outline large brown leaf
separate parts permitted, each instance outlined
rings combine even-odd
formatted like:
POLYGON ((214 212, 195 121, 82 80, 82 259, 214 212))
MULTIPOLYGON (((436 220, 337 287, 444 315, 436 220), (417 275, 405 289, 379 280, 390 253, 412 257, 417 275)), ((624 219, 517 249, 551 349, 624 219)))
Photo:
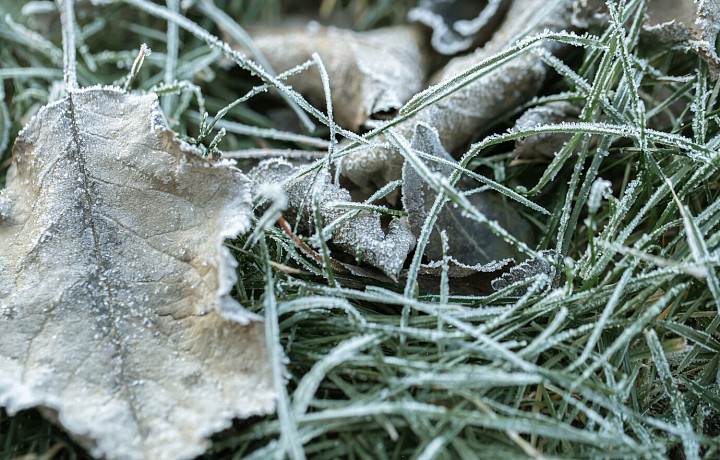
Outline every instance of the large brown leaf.
POLYGON ((0 404, 12 412, 35 406, 54 419, 95 456, 113 459, 188 459, 204 452, 208 436, 228 426, 233 418, 266 413, 274 408, 275 395, 268 367, 263 325, 227 295, 235 282, 234 261, 222 242, 248 228, 250 207, 246 177, 232 167, 211 165, 167 129, 154 95, 131 95, 115 89, 93 89, 71 92, 68 97, 43 109, 21 133, 14 147, 14 160, 2 198, 4 211, 0 216, 0 404))

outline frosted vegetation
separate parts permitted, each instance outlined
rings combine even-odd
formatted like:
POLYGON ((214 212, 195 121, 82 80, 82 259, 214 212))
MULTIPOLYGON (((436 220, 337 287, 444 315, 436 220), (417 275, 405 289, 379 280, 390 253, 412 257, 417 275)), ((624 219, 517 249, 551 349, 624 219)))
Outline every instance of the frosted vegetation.
MULTIPOLYGON (((420 92, 388 119, 372 120, 358 133, 336 122, 326 63, 317 54, 295 68, 270 70, 265 56, 250 61, 238 46, 252 53, 254 45, 240 25, 261 19, 282 21, 287 12, 286 1, 197 1, 181 14, 180 1, 123 0, 103 6, 75 5, 65 0, 62 29, 54 3, 0 4, 0 66, 0 187, 10 164, 12 139, 39 108, 64 96, 67 88, 112 84, 138 92, 156 92, 169 126, 210 159, 249 168, 272 152, 306 160, 298 167, 274 159, 292 193, 285 194, 278 184, 256 182, 253 223, 247 234, 225 243, 239 263, 232 297, 250 312, 264 317, 267 342, 284 351, 284 364, 272 351, 269 365, 275 380, 288 377, 274 415, 244 421, 215 436, 205 459, 280 458, 474 459, 481 453, 488 458, 717 458, 720 453, 720 315, 718 161, 720 144, 718 82, 708 56, 650 39, 642 32, 647 0, 609 1, 607 18, 579 33, 544 28, 519 41, 510 40, 463 71, 420 92), (412 142, 411 117, 429 124, 438 106, 453 100, 494 69, 506 62, 522 62, 546 76, 536 98, 514 104, 472 130, 474 136, 450 148, 458 162, 432 150, 438 139, 412 142), (506 262, 474 269, 450 257, 451 230, 439 231, 444 207, 511 247, 519 265, 509 269, 506 262), (532 243, 484 214, 474 202, 479 187, 514 207, 539 238, 532 243), (412 166, 414 186, 428 203, 416 228, 414 251, 404 223, 410 211, 402 206, 403 164, 412 166), (398 177, 348 175, 365 194, 360 201, 341 188, 340 163, 354 159, 390 159, 376 168, 398 177), (408 257, 400 271, 397 253, 386 254, 377 234, 360 234, 352 222, 378 226, 368 210, 396 223, 397 239, 408 257), (314 106, 287 82, 311 70, 319 80, 324 100, 314 106), (518 157, 515 147, 533 139, 563 139, 552 157, 518 157), (569 102, 579 110, 565 118, 536 113, 538 122, 514 124, 528 109, 569 102), (374 258, 392 261, 379 271, 358 263, 374 258), (422 254, 434 240, 441 251, 431 264, 422 254), (287 224, 288 209, 296 210, 307 229, 287 224), (345 252, 364 240, 366 257, 345 252), (346 239, 333 244, 337 231, 346 239)), ((56 458, 86 458, 88 454, 34 411, 11 416, 0 411, 0 458, 11 458, 30 453, 56 458)), ((403 21, 415 1, 373 2, 322 1, 319 14, 349 13, 355 28, 365 30, 403 21)), ((10 211, 7 199, 0 195, 0 220, 10 211)), ((547 1, 549 9, 564 2, 547 1)))

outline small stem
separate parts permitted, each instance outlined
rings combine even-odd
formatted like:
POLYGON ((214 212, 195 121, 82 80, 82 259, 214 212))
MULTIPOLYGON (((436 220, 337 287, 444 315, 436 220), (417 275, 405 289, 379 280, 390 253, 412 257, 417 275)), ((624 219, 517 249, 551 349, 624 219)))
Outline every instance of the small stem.
POLYGON ((61 14, 63 53, 64 80, 67 92, 77 89, 76 54, 75 29, 75 22, 73 4, 73 0, 57 0, 61 14))

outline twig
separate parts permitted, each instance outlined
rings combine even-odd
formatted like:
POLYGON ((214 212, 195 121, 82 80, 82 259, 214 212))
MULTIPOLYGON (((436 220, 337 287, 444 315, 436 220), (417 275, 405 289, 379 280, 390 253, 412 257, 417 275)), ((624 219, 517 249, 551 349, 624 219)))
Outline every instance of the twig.
MULTIPOLYGON (((324 258, 298 238, 293 232, 288 222, 281 216, 278 218, 278 222, 283 229, 303 251, 308 255, 320 263, 324 263, 324 258)), ((330 258, 330 263, 333 269, 334 270, 344 274, 350 274, 351 272, 340 263, 330 258)))
POLYGON ((63 56, 64 80, 68 92, 78 87, 77 81, 76 64, 75 24, 73 5, 73 0, 57 0, 61 13, 63 56))

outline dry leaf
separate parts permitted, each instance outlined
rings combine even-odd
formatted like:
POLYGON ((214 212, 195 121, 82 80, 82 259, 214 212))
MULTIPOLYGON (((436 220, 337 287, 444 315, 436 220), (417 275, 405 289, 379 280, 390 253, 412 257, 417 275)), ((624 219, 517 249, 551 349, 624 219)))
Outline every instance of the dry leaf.
MULTIPOLYGON (((363 262, 378 268, 393 280, 397 280, 400 271, 408 254, 414 248, 415 239, 405 217, 391 219, 387 233, 383 231, 379 213, 363 211, 335 229, 332 233, 332 243, 350 255, 358 257, 363 262)), ((320 215, 325 227, 349 211, 336 207, 337 204, 351 202, 351 195, 347 190, 333 183, 330 175, 325 169, 316 173, 312 172, 283 184, 288 200, 288 211, 287 215, 290 220, 300 219, 300 227, 314 233, 314 221, 312 214, 313 191, 318 190, 320 197, 318 205, 320 215)), ((248 174, 258 186, 264 183, 281 184, 300 170, 285 160, 273 159, 264 161, 248 174)))
POLYGON ((680 48, 696 52, 707 62, 713 78, 717 78, 720 73, 720 58, 718 54, 718 35, 720 31, 720 3, 716 0, 652 0, 648 6, 648 12, 649 20, 643 25, 645 30, 662 41, 677 44, 680 48))
POLYGON ((275 394, 268 366, 263 324, 228 296, 235 280, 235 263, 222 241, 248 229, 250 206, 247 178, 233 167, 211 165, 167 128, 154 95, 131 95, 116 89, 92 89, 71 92, 66 99, 44 107, 20 134, 14 148, 14 159, 2 197, 11 204, 0 222, 0 403, 12 413, 34 406, 59 423, 94 456, 120 460, 191 459, 206 450, 208 436, 229 426, 232 419, 273 411, 275 394))
MULTIPOLYGON (((251 30, 254 43, 275 70, 282 72, 310 60, 314 51, 319 54, 328 73, 335 119, 342 127, 357 131, 370 117, 386 117, 393 114, 408 100, 423 87, 426 77, 427 65, 422 33, 415 27, 408 26, 388 27, 360 33, 347 30, 310 24, 301 30, 284 28, 251 30)), ((288 79, 288 83, 318 106, 325 106, 325 96, 320 76, 317 69, 313 68, 288 79)))
MULTIPOLYGON (((511 285, 531 278, 538 275, 546 275, 548 282, 553 272, 553 266, 545 260, 537 258, 531 258, 518 265, 514 266, 507 272, 492 280, 491 285, 497 291, 501 290, 511 285)), ((519 297, 525 294, 529 287, 526 285, 515 289, 509 295, 515 297, 519 297)), ((554 260, 556 256, 555 250, 543 250, 538 253, 549 260, 554 260)))
MULTIPOLYGON (((448 237, 448 249, 447 254, 460 263, 469 266, 477 266, 507 259, 521 260, 521 254, 512 246, 496 235, 484 225, 463 215, 461 210, 447 203, 440 212, 423 255, 432 261, 440 260, 443 255, 440 232, 444 230, 448 237)), ((407 161, 403 168, 403 205, 408 214, 408 219, 411 228, 416 237, 420 235, 421 230, 438 194, 431 188, 407 161)), ((530 226, 516 211, 509 200, 504 200, 493 192, 488 191, 468 195, 469 201, 491 221, 496 221, 511 234, 522 241, 529 243, 533 237, 530 226)), ((441 145, 437 132, 427 125, 418 124, 411 144, 413 149, 449 161, 454 161, 441 145)), ((425 160, 429 170, 446 178, 453 172, 450 167, 434 162, 425 160)))
MULTIPOLYGON (((536 95, 540 88, 546 73, 546 68, 539 57, 531 53, 525 53, 481 77, 438 102, 419 112, 413 117, 399 124, 394 129, 407 138, 412 137, 416 124, 424 123, 435 128, 445 149, 451 151, 467 142, 483 128, 501 114, 506 113, 536 95)), ((547 2, 543 0, 516 0, 510 8, 502 25, 485 46, 470 55, 454 59, 436 76, 435 81, 444 81, 515 42, 518 34, 534 21, 539 12, 547 9, 547 2)), ((375 148, 347 155, 343 162, 343 174, 360 186, 373 182, 378 186, 401 177, 403 158, 398 152, 390 149, 375 148)), ((554 13, 546 15, 528 34, 540 32, 546 29, 559 31, 569 28, 571 0, 566 0, 559 3, 554 13)), ((547 43, 542 45, 554 49, 554 45, 547 43)))
POLYGON ((442 54, 450 55, 470 49, 471 47, 487 40, 499 21, 507 10, 511 0, 489 0, 485 1, 471 0, 422 0, 419 6, 411 10, 408 14, 408 20, 424 24, 432 29, 431 44, 435 50, 442 54))

